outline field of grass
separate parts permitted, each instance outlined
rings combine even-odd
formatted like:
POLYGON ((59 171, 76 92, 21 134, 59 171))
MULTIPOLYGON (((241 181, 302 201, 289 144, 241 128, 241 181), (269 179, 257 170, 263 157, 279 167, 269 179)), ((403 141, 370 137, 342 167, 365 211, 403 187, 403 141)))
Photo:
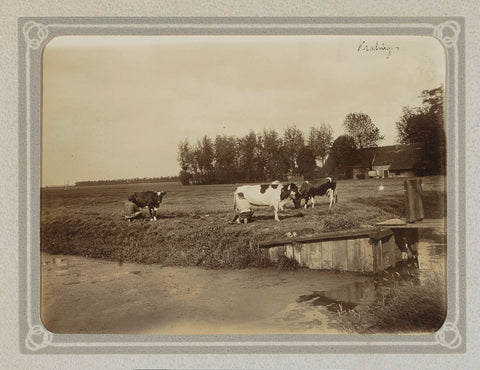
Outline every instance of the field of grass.
MULTIPOLYGON (((285 211, 280 213, 281 222, 274 221, 272 208, 265 207, 255 207, 254 222, 244 225, 227 223, 233 217, 233 191, 236 185, 183 186, 177 183, 143 184, 73 187, 66 191, 62 188, 46 188, 41 190, 41 250, 45 252, 80 255, 121 261, 178 266, 203 266, 207 268, 234 268, 259 267, 271 265, 266 256, 256 245, 260 241, 279 238, 290 232, 296 232, 300 237, 322 232, 368 227, 390 218, 401 217, 405 215, 402 179, 345 180, 337 182, 338 202, 329 210, 327 198, 316 198, 316 209, 295 209, 290 201, 286 204, 285 211), (148 211, 144 211, 146 217, 129 222, 123 218, 123 205, 131 192, 144 190, 166 191, 167 195, 160 207, 158 221, 150 221, 148 211), (385 186, 383 192, 378 189, 379 185, 385 186)), ((446 217, 444 177, 423 177, 425 218, 437 218, 446 217)))

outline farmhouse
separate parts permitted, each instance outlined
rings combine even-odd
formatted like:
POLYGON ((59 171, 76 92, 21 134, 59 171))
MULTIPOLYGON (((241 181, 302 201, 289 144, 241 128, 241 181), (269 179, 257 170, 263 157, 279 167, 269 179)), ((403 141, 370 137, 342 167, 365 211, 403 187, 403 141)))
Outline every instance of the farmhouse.
POLYGON ((418 166, 421 161, 423 146, 419 143, 414 143, 405 145, 394 145, 379 147, 366 148, 355 150, 342 168, 334 168, 332 161, 328 159, 324 167, 325 172, 329 173, 333 173, 336 178, 350 178, 359 179, 371 177, 379 177, 383 178, 392 177, 413 177, 418 166))

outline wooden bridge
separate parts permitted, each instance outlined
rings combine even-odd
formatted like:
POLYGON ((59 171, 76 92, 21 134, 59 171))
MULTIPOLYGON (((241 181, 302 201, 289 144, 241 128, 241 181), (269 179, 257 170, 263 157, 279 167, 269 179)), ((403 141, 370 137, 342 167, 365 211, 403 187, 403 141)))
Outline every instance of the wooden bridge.
POLYGON ((419 229, 424 228, 446 229, 446 219, 423 219, 423 207, 421 195, 421 179, 407 179, 405 183, 407 217, 403 219, 393 219, 378 223, 373 228, 324 233, 306 237, 294 237, 267 241, 259 243, 259 247, 267 249, 270 260, 277 262, 282 255, 295 260, 302 266, 313 269, 351 271, 374 273, 380 272, 395 266, 399 262, 416 259, 418 254, 419 229))

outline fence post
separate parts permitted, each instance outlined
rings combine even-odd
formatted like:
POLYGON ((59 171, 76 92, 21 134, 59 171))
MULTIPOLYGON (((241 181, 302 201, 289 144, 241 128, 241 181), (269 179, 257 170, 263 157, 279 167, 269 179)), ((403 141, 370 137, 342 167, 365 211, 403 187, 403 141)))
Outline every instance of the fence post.
POLYGON ((423 203, 422 180, 418 178, 404 180, 405 205, 406 211, 406 223, 412 223, 417 221, 421 221, 424 217, 423 207, 423 203))

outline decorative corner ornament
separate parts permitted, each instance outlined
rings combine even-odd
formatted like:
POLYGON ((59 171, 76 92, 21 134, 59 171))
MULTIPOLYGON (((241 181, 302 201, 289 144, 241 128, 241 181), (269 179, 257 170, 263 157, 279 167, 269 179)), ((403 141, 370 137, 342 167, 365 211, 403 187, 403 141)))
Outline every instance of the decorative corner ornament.
POLYGON ((461 29, 461 27, 459 23, 455 21, 450 21, 437 25, 434 29, 434 36, 437 38, 448 48, 456 46, 461 29))
POLYGON ((436 341, 441 345, 450 349, 454 349, 459 347, 462 342, 462 338, 460 334, 456 324, 450 322, 446 322, 439 331, 435 334, 436 341))
POLYGON ((43 348, 47 347, 50 343, 52 339, 53 335, 52 333, 47 331, 40 325, 34 325, 36 326, 30 327, 29 331, 25 340, 25 344, 28 349, 32 351, 36 351, 43 348))
POLYGON ((26 23, 23 27, 23 34, 28 47, 35 50, 38 49, 47 38, 48 36, 48 30, 46 26, 42 24, 32 21, 26 23))

